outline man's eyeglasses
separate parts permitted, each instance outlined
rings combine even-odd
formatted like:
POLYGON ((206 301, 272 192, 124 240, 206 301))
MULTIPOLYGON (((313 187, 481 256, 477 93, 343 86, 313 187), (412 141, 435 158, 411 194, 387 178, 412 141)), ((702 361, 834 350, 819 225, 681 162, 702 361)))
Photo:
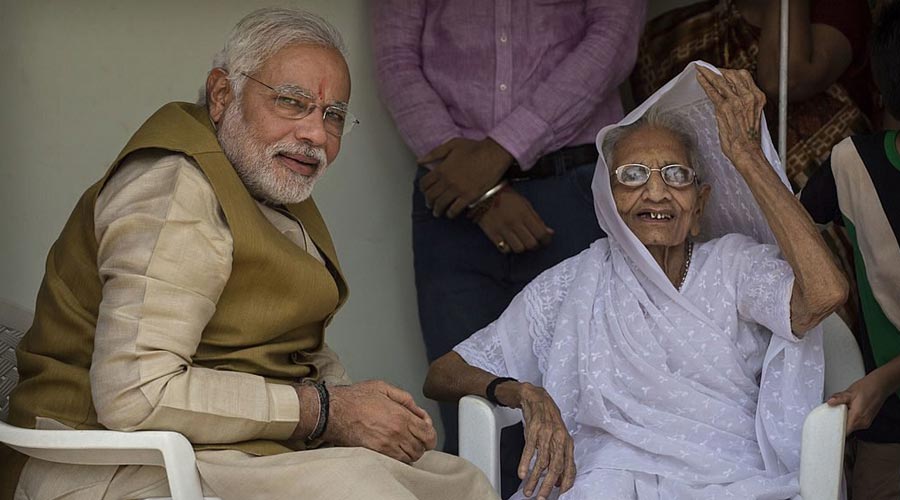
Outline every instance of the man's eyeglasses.
POLYGON ((664 166, 660 168, 651 168, 642 164, 633 163, 622 165, 616 168, 614 172, 619 183, 631 187, 638 187, 646 184, 649 180, 650 176, 654 171, 659 172, 664 182, 669 186, 678 188, 685 187, 699 180, 693 168, 679 164, 673 164, 664 166))
POLYGON ((334 104, 323 106, 319 105, 311 92, 302 88, 291 86, 291 90, 277 89, 242 72, 241 75, 269 89, 275 93, 274 100, 274 108, 277 114, 284 118, 295 120, 303 119, 309 115, 317 108, 322 107, 324 128, 331 135, 340 137, 346 134, 356 125, 360 123, 356 117, 347 111, 344 104, 334 104))

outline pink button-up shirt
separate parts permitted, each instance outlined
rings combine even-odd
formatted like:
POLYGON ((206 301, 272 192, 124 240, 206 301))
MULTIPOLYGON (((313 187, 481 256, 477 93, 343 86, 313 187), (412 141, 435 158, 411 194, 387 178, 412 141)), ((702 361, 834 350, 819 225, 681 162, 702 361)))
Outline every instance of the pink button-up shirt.
POLYGON ((646 0, 567 0, 549 1, 527 0, 378 0, 371 4, 374 26, 374 48, 378 79, 383 98, 407 144, 419 158, 453 137, 481 139, 488 135, 512 154, 523 168, 528 168, 541 156, 565 146, 592 143, 599 128, 619 120, 623 116, 618 87, 628 75, 636 59, 637 42, 643 26, 646 9, 646 0))

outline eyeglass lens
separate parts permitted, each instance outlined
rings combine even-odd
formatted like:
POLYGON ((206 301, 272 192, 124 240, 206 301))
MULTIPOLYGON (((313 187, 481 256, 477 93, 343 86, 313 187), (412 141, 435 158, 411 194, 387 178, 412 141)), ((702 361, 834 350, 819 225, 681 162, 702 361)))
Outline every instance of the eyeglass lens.
MULTIPOLYGON (((286 94, 259 80, 245 73, 240 73, 245 77, 275 92, 274 100, 276 109, 281 116, 291 119, 303 119, 319 107, 314 98, 299 91, 295 93, 286 94)), ((349 132, 359 121, 349 112, 334 105, 330 105, 323 108, 323 120, 326 131, 331 134, 339 137, 349 132)))
MULTIPOLYGON (((318 106, 313 99, 300 95, 292 95, 278 94, 275 99, 276 107, 281 115, 287 118, 294 119, 300 119, 307 116, 318 108, 318 106)), ((323 118, 325 129, 330 133, 337 136, 341 136, 349 131, 358 121, 348 115, 348 113, 333 106, 328 106, 324 109, 323 118)))
POLYGON ((689 167, 678 164, 674 164, 665 166, 660 169, 653 169, 641 164, 627 164, 617 168, 616 171, 617 180, 622 184, 633 187, 640 186, 648 182, 649 178, 653 171, 660 171, 663 181, 670 186, 675 187, 683 187, 688 185, 694 181, 694 171, 689 167))

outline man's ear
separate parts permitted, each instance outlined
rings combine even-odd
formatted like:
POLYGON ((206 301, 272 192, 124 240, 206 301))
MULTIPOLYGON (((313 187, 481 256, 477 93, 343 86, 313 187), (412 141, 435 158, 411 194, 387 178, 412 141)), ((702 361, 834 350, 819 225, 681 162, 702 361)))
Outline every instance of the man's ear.
POLYGON ((707 184, 702 184, 698 189, 698 196, 696 201, 693 215, 694 219, 689 233, 694 237, 700 236, 700 223, 712 188, 707 184))
POLYGON ((223 68, 213 68, 208 75, 205 88, 208 108, 210 117, 215 124, 218 124, 228 106, 232 103, 234 96, 228 77, 228 73, 223 68))

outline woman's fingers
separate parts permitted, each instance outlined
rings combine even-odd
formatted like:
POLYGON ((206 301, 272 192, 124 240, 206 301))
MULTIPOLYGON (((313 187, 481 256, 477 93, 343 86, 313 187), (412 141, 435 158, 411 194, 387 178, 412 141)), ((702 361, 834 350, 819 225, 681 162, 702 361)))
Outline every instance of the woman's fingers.
POLYGON ((551 437, 548 448, 550 452, 549 461, 547 472, 542 481, 538 493, 538 499, 546 499, 550 494, 554 486, 556 486, 564 470, 565 464, 565 438, 557 434, 551 437))
POLYGON ((574 440, 570 438, 566 441, 564 464, 564 469, 559 481, 560 492, 563 493, 571 489, 574 484, 576 473, 576 468, 574 460, 574 440))
POLYGON ((723 99, 734 95, 735 93, 733 86, 725 76, 717 74, 714 72, 708 69, 700 67, 699 70, 700 74, 704 76, 707 82, 723 99))
POLYGON ((716 106, 723 100, 723 97, 717 86, 712 82, 711 77, 713 73, 705 68, 698 67, 698 73, 697 78, 698 82, 706 93, 716 106))
POLYGON ((722 70, 722 76, 728 83, 730 89, 735 93, 739 93, 746 90, 749 90, 750 86, 748 83, 743 77, 741 73, 742 70, 726 70, 722 70))
POLYGON ((734 83, 737 88, 744 90, 749 90, 756 86, 751 75, 748 70, 741 69, 734 71, 729 71, 726 73, 734 83))
POLYGON ((536 448, 537 458, 531 471, 529 476, 525 482, 523 490, 527 496, 531 497, 543 472, 548 467, 550 454, 548 447, 549 444, 547 440, 540 439, 536 448))
POLYGON ((527 430, 526 440, 518 467, 517 473, 520 480, 525 480, 526 477, 529 471, 529 467, 536 449, 536 444, 535 442, 536 438, 535 433, 531 430, 527 430))
POLYGON ((724 99, 718 91, 710 82, 705 76, 698 74, 698 82, 714 105, 715 109, 718 111, 724 101, 724 99))

